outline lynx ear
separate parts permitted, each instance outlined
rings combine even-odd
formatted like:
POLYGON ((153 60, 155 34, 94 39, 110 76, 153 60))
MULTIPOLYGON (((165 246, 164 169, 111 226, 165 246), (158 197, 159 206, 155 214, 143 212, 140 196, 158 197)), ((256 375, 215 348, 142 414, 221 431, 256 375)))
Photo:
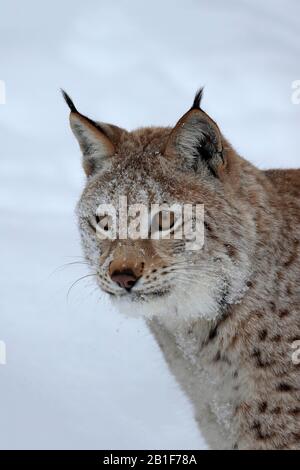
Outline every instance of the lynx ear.
POLYGON ((200 108, 200 104, 203 92, 202 88, 196 94, 192 108, 179 120, 169 136, 165 150, 165 154, 172 157, 177 156, 183 159, 185 167, 197 171, 202 168, 207 168, 214 176, 218 176, 220 171, 225 165, 223 150, 221 133, 216 123, 200 108))
POLYGON ((73 102, 64 90, 61 91, 65 100, 70 109, 70 126, 80 146, 83 156, 83 167, 88 177, 97 171, 103 168, 105 161, 115 153, 115 148, 120 136, 124 131, 124 130, 109 124, 99 123, 92 120, 78 112, 73 102))

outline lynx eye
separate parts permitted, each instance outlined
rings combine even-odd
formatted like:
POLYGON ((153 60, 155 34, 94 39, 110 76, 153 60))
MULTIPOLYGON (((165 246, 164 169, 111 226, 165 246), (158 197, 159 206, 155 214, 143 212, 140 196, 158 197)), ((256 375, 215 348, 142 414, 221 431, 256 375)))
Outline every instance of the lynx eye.
POLYGON ((175 221, 175 216, 174 212, 165 210, 161 210, 163 211, 158 212, 155 217, 156 219, 155 221, 160 232, 161 231, 167 231, 173 228, 175 221))

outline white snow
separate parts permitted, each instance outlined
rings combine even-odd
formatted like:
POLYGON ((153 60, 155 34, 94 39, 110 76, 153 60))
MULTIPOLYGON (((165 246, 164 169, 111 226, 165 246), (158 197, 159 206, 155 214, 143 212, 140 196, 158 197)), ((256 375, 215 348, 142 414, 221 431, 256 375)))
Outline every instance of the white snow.
POLYGON ((205 448, 204 443, 194 421, 191 406, 168 371, 158 347, 141 320, 129 320, 112 310, 88 278, 74 286, 67 302, 67 291, 72 282, 87 272, 84 265, 76 264, 60 269, 62 264, 80 260, 81 253, 73 210, 84 181, 77 145, 69 129, 67 108, 57 90, 62 86, 68 91, 81 111, 96 119, 112 122, 127 128, 153 124, 172 125, 188 109, 198 86, 206 85, 203 105, 241 154, 261 167, 299 166, 299 127, 300 105, 292 104, 292 82, 300 78, 300 3, 296 0, 199 1, 195 0, 142 2, 135 0, 95 1, 64 0, 48 2, 5 0, 1 3, 0 79, 5 82, 6 104, 0 104, 0 207, 1 211, 0 340, 5 342, 7 365, 0 365, 0 448, 57 448, 158 448, 205 448))

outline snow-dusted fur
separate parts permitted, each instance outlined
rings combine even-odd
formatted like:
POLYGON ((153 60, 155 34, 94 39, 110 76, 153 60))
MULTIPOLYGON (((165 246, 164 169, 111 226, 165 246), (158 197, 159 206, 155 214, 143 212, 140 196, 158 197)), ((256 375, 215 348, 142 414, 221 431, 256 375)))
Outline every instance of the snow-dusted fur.
POLYGON ((193 403, 197 421, 211 448, 264 449, 300 449, 300 392, 299 367, 292 360, 292 342, 300 339, 299 242, 300 214, 300 170, 260 171, 236 154, 212 120, 199 108, 201 95, 198 94, 192 107, 173 128, 146 128, 129 132, 106 124, 94 123, 79 113, 71 101, 71 125, 83 151, 84 168, 88 176, 77 210, 84 252, 99 286, 123 312, 144 317, 157 340, 173 373, 193 403), (128 197, 128 203, 200 203, 205 205, 205 243, 201 250, 187 251, 184 240, 99 240, 96 229, 96 211, 99 203, 111 203, 118 207, 119 195, 128 197), (131 269, 139 280, 129 293, 111 279, 113 270, 131 269))

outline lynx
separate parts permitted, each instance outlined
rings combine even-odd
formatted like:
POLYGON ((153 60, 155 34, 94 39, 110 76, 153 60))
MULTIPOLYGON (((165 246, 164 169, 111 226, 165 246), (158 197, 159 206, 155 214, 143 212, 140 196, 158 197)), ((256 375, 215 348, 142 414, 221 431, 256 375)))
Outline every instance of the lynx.
MULTIPOLYGON (((159 345, 171 371, 193 404, 197 422, 210 448, 215 449, 300 449, 300 361, 293 361, 293 344, 300 340, 300 261, 299 257, 300 201, 300 170, 260 170, 237 154, 215 123, 201 108, 202 90, 199 90, 191 107, 173 128, 165 127, 140 128, 131 132, 110 124, 96 122, 78 112, 70 97, 63 91, 64 97, 70 109, 70 124, 83 154, 83 167, 88 179, 77 207, 79 226, 84 253, 99 285, 121 312, 143 316, 159 345), (204 244, 200 250, 188 251, 184 239, 99 239, 97 228, 108 229, 108 216, 96 214, 99 204, 109 203, 117 206, 120 195, 126 196, 129 204, 204 204, 204 244)), ((158 230, 162 230, 163 213, 159 212, 158 230)), ((173 227, 171 213, 169 228, 173 227)))

